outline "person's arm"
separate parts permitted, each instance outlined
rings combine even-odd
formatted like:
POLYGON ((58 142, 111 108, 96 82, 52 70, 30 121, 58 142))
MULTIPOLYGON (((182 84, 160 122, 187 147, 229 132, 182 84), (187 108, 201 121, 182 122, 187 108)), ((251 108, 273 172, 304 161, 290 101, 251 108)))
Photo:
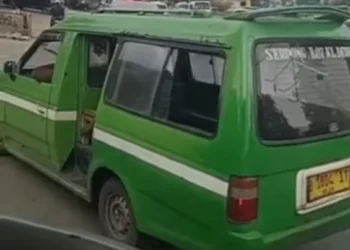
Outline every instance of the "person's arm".
POLYGON ((54 64, 46 64, 48 65, 43 65, 38 67, 34 69, 32 73, 32 77, 36 80, 40 82, 49 83, 51 83, 54 71, 54 64))

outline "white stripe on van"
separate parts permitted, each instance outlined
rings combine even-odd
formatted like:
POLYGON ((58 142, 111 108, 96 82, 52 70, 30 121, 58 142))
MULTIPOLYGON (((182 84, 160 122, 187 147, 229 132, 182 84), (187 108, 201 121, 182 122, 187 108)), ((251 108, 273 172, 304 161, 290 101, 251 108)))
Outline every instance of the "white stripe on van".
POLYGON ((58 111, 54 109, 51 109, 41 105, 36 104, 13 95, 3 92, 0 91, 0 101, 2 101, 23 109, 33 113, 40 116, 45 117, 51 120, 56 121, 73 121, 77 119, 77 112, 75 111, 58 111))
POLYGON ((112 147, 122 151, 129 154, 158 168, 203 188, 220 195, 226 197, 228 190, 228 183, 210 175, 178 162, 170 159, 166 157, 142 147, 110 134, 103 131, 99 129, 95 128, 93 134, 93 138, 112 147))
MULTIPOLYGON (((127 141, 96 128, 94 130, 94 138, 108 145, 125 152, 162 170, 186 180, 198 186, 225 197, 227 196, 228 183, 210 175, 168 158, 149 150, 127 141)), ((45 107, 7 93, 0 91, 0 100, 28 111, 40 116, 56 121, 74 121, 77 117, 77 111, 57 111, 54 109, 48 109, 45 107)))

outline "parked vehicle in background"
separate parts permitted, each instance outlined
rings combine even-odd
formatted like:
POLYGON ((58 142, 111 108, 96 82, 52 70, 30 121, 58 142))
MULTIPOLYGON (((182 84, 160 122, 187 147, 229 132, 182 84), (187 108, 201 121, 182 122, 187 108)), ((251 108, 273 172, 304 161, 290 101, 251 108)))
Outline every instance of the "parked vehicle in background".
POLYGON ((322 238, 350 227, 350 31, 344 23, 350 18, 350 13, 335 8, 310 6, 254 10, 217 17, 174 16, 170 11, 125 11, 129 14, 77 14, 43 32, 17 62, 9 61, 4 64, 4 73, 0 75, 0 148, 29 164, 92 204, 96 209, 105 232, 113 238, 131 245, 136 245, 144 233, 186 250, 275 250, 294 249, 298 245, 322 238))
MULTIPOLYGON (((102 1, 104 0, 65 0, 65 2, 66 6, 73 9, 86 11, 90 10, 94 10, 98 8, 106 0, 102 1)), ((111 0, 107 0, 109 1, 111 0)))
POLYGON ((158 9, 163 10, 164 8, 164 10, 168 9, 167 3, 166 5, 164 2, 158 1, 151 1, 151 3, 156 5, 158 8, 158 9))
POLYGON ((210 1, 191 1, 189 2, 179 2, 174 5, 175 10, 176 9, 190 10, 198 10, 212 13, 212 9, 210 1))
POLYGON ((161 10, 157 4, 152 2, 134 1, 126 1, 120 0, 118 1, 114 1, 108 5, 102 6, 98 8, 97 12, 102 13, 106 13, 119 12, 122 10, 133 10, 148 11, 155 10, 153 11, 161 10))
POLYGON ((73 0, 75 1, 71 1, 71 7, 78 10, 83 10, 88 11, 90 8, 89 4, 89 0, 73 0))
POLYGON ((212 12, 212 7, 210 1, 190 1, 188 5, 189 9, 192 10, 199 10, 208 12, 212 12))
POLYGON ((189 9, 189 3, 187 2, 179 2, 175 4, 174 7, 176 9, 190 10, 189 9))

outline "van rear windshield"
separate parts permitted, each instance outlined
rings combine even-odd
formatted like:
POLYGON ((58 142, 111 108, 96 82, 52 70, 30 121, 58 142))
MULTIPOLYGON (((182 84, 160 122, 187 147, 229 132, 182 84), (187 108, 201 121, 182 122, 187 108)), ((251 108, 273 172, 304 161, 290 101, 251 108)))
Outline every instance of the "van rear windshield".
POLYGON ((303 139, 310 139, 322 136, 336 136, 350 132, 350 74, 349 70, 350 48, 350 42, 320 41, 298 42, 263 43, 256 45, 256 68, 258 87, 258 127, 261 138, 268 141, 283 141, 303 139))

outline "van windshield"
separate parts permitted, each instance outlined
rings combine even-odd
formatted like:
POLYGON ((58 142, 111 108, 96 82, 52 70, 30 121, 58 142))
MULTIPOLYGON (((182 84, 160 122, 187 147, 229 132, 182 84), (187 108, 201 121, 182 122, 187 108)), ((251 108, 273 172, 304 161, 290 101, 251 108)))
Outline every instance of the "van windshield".
POLYGON ((350 132, 350 74, 349 69, 350 43, 324 41, 318 41, 298 43, 294 42, 272 43, 259 44, 256 48, 256 64, 258 88, 258 129, 263 140, 276 141, 303 139, 322 136, 333 136, 350 132))

